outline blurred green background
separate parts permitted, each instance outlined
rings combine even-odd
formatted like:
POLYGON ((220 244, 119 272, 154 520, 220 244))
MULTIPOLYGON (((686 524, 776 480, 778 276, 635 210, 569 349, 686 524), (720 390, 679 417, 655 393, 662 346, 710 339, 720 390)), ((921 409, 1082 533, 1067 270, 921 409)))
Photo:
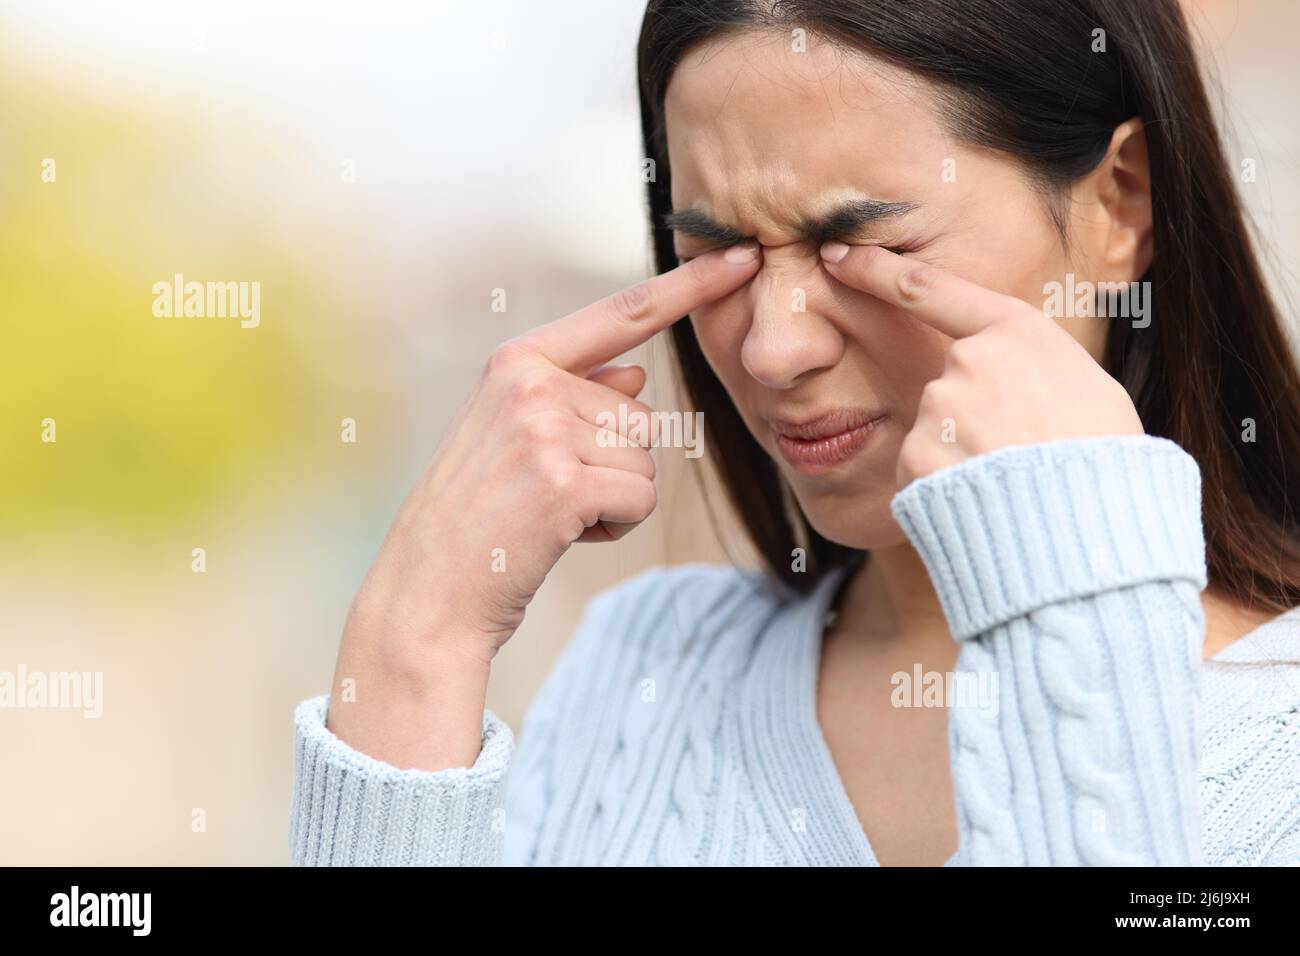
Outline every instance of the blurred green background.
MULTIPOLYGON (((391 518, 491 348, 505 338, 581 306, 647 274, 633 58, 643 0, 451 3, 65 3, 6 3, 0 21, 0 670, 102 671, 105 715, 92 721, 75 711, 0 709, 0 864, 285 863, 295 703, 328 689, 342 616, 391 518), (261 283, 261 326, 246 330, 233 318, 154 318, 152 285, 179 272, 188 279, 261 283), (342 419, 357 421, 357 442, 341 441, 342 419), (207 572, 192 572, 192 549, 206 549, 207 572), (507 290, 507 312, 491 311, 493 289, 507 290), (41 441, 43 420, 56 421, 57 443, 41 441)), ((1282 292, 1291 285, 1300 229, 1294 88, 1300 73, 1288 42, 1300 26, 1300 6, 1283 0, 1202 1, 1194 16, 1221 82, 1236 158, 1257 158, 1260 182, 1242 188, 1258 218, 1282 292)), ((704 510, 690 462, 664 455, 659 514, 620 544, 573 550, 559 566, 495 668, 489 703, 517 729, 524 710, 591 593, 651 564, 744 555, 722 518, 724 548, 704 510)), ((675 403, 665 354, 659 344, 638 356, 651 370, 650 402, 675 403)))

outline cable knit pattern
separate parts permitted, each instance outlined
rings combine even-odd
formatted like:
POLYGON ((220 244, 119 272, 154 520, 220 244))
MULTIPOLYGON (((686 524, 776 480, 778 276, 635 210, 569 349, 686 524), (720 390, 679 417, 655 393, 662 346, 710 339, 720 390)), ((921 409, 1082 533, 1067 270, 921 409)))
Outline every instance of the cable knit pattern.
MULTIPOLYGON (((894 514, 926 564, 959 650, 959 678, 996 678, 996 706, 951 708, 949 737, 960 845, 949 865, 1300 864, 1300 607, 1202 661, 1204 562, 1198 469, 1190 457, 1165 439, 1134 436, 1061 441, 998 450, 915 481, 894 498, 894 514)), ((482 751, 472 767, 430 772, 399 771, 350 749, 326 730, 327 696, 303 702, 297 712, 291 859, 298 864, 721 865, 874 865, 878 862, 842 784, 815 715, 822 619, 843 573, 829 574, 807 599, 780 594, 758 572, 690 564, 640 575, 595 598, 524 718, 517 752, 508 726, 486 710, 482 751)))
POLYGON ((1088 865, 1199 864, 1201 848, 1196 782, 1198 667, 1205 626, 1198 595, 1206 583, 1200 516, 1200 474, 1194 461, 1173 442, 1141 435, 1006 448, 914 482, 896 497, 892 509, 936 582, 953 635, 965 642, 958 669, 997 674, 1000 693, 996 722, 970 709, 954 709, 949 720, 959 824, 971 864, 1088 865))

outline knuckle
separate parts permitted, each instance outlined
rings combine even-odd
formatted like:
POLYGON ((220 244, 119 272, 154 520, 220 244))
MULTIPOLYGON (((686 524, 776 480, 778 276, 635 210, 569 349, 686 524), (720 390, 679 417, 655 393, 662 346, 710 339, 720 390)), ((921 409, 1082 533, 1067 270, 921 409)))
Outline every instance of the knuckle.
POLYGON ((551 475, 559 463, 552 450, 542 443, 525 440, 520 442, 511 457, 511 463, 519 475, 530 481, 530 486, 542 493, 549 493, 551 475))
POLYGON ((958 339, 950 345, 947 356, 947 360, 950 365, 969 370, 982 365, 986 357, 987 351, 984 342, 980 340, 979 336, 972 336, 964 339, 958 339))
POLYGON ((584 528, 591 528, 599 522, 601 515, 601 506, 597 500, 590 495, 585 498, 572 498, 571 511, 581 523, 584 528))
POLYGON ((878 245, 864 245, 850 247, 849 257, 856 258, 858 267, 862 269, 874 268, 878 261, 888 255, 887 251, 878 245))
POLYGON ((627 414, 629 426, 626 430, 629 443, 637 447, 645 448, 652 444, 657 430, 657 420, 649 408, 635 404, 629 404, 627 414))
POLYGON ((681 272, 686 278, 693 292, 698 294, 708 291, 712 285, 713 274, 707 268, 706 263, 712 261, 706 257, 698 257, 685 264, 681 272))
POLYGON ((598 425, 596 429, 592 440, 597 448, 618 448, 623 439, 619 432, 613 428, 598 425))
POLYGON ((653 411, 648 405, 636 399, 629 399, 624 402, 627 408, 627 412, 630 421, 633 415, 637 416, 637 420, 645 422, 653 422, 655 418, 653 411))
POLYGON ((901 300, 910 304, 914 304, 924 301, 935 284, 938 274, 930 265, 911 265, 899 274, 896 281, 898 293, 901 300))
POLYGON ((542 368, 534 368, 516 372, 510 380, 509 387, 509 399, 516 405, 524 406, 553 404, 558 396, 560 384, 557 376, 542 368))
POLYGON ((652 514, 657 504, 657 492, 654 482, 647 478, 641 481, 638 486, 637 499, 634 504, 634 508, 638 516, 638 520, 644 520, 652 514))
POLYGON ((641 282, 627 288, 614 295, 611 301, 611 305, 615 313, 624 320, 635 323, 640 322, 650 317, 653 310, 654 296, 647 282, 641 282))
POLYGON ((560 536, 560 547, 564 548, 578 540, 589 526, 580 515, 571 515, 561 519, 560 536))
POLYGON ((906 436, 900 446, 899 453, 899 463, 908 472, 912 474, 918 474, 923 472, 923 466, 929 454, 928 443, 919 432, 913 431, 906 436))
POLYGON ((489 356, 485 368, 485 375, 494 377, 509 373, 517 369, 531 358, 533 353, 531 348, 523 337, 514 337, 498 345, 489 356))
POLYGON ((942 378, 936 378, 926 383, 921 392, 919 404, 919 408, 932 409, 941 406, 947 397, 948 389, 942 378))
POLYGON ((552 464, 548 471, 548 477, 550 493, 554 499, 563 502, 575 500, 580 484, 580 470, 576 462, 566 462, 561 463, 557 462, 552 464))
POLYGON ((523 420, 522 425, 526 438, 531 445, 540 449, 548 449, 560 446, 566 436, 564 423, 559 415, 540 413, 529 416, 523 420))

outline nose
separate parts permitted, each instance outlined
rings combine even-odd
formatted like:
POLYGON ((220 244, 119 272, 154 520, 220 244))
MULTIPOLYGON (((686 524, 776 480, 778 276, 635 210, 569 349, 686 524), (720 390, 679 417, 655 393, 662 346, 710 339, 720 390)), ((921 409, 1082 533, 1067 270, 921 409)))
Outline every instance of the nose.
POLYGON ((791 251, 764 250, 764 265, 750 285, 753 317, 741 349, 742 365, 756 381, 771 389, 790 389, 813 372, 836 365, 843 353, 844 340, 837 328, 817 309, 817 303, 825 301, 826 281, 814 249, 811 258, 806 253, 797 256, 791 251))

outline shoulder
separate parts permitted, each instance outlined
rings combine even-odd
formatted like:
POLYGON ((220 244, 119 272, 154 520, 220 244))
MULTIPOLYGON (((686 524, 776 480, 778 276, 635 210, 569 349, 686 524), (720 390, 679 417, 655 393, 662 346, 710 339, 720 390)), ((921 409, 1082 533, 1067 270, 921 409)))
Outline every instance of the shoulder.
POLYGON ((1200 783, 1207 861, 1245 865, 1278 862, 1296 863, 1300 853, 1300 797, 1293 784, 1300 776, 1300 674, 1300 608, 1295 608, 1256 629, 1204 663, 1201 709, 1200 783))
POLYGON ((1206 691, 1211 723, 1219 716, 1230 717, 1250 712, 1274 714, 1281 711, 1300 712, 1300 605, 1276 617, 1235 641, 1205 662, 1206 691))
POLYGON ((1300 605, 1264 622, 1244 636, 1228 645, 1225 649, 1214 657, 1214 661, 1265 663, 1287 662, 1300 665, 1300 605))

